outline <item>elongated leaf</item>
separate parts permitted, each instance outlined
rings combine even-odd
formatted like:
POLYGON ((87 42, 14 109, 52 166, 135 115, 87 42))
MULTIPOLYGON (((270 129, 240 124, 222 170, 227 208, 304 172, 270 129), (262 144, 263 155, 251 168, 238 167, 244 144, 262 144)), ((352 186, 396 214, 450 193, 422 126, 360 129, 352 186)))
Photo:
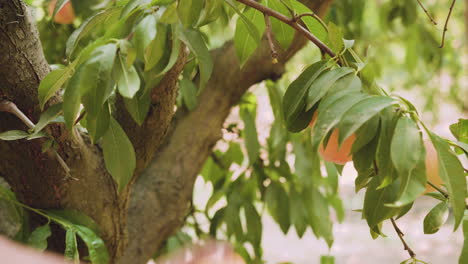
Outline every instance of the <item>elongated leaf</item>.
POLYGON ((38 122, 35 126, 34 129, 34 134, 38 133, 39 132, 45 127, 56 119, 62 109, 62 103, 60 103, 54 105, 50 107, 44 112, 42 113, 38 122))
POLYGON ((309 223, 308 220, 308 212, 303 201, 301 197, 297 191, 293 190, 292 190, 290 194, 290 202, 289 204, 291 209, 290 212, 291 220, 291 224, 293 224, 296 230, 296 232, 299 238, 302 238, 306 230, 309 223))
POLYGON ((468 213, 465 213, 465 215, 463 221, 463 228, 464 242, 461 255, 460 254, 459 260, 459 264, 463 264, 468 262, 468 213))
POLYGON ((380 116, 376 115, 358 129, 356 133, 356 139, 352 147, 352 153, 354 153, 359 150, 370 142, 375 136, 378 131, 380 123, 380 116))
POLYGON ((51 236, 51 232, 49 224, 47 224, 36 228, 31 234, 28 239, 27 242, 28 245, 41 251, 44 251, 47 247, 48 246, 47 239, 51 236))
POLYGON ((134 98, 130 99, 128 99, 124 98, 124 103, 127 110, 130 114, 135 122, 139 125, 141 126, 146 118, 147 115, 150 108, 151 99, 150 98, 149 94, 140 96, 137 94, 134 98))
POLYGON ((92 230, 96 233, 100 233, 100 229, 97 223, 91 218, 82 212, 74 210, 46 210, 47 214, 60 219, 71 223, 74 225, 79 225, 84 226, 92 230))
POLYGON ((425 153, 423 150, 421 159, 416 163, 416 167, 409 172, 399 173, 400 180, 401 182, 400 189, 397 200, 391 204, 387 204, 386 206, 401 207, 411 203, 417 198, 423 194, 426 188, 427 181, 426 176, 425 160, 422 158, 425 157, 425 153))
POLYGON ((125 17, 130 14, 133 10, 141 6, 147 5, 147 4, 151 3, 151 0, 130 0, 124 7, 121 13, 120 17, 121 19, 125 17))
POLYGON ((94 118, 98 115, 103 104, 109 97, 113 91, 114 85, 111 76, 117 49, 115 44, 111 43, 100 47, 93 51, 91 58, 89 59, 82 65, 80 81, 80 92, 83 97, 82 101, 89 116, 94 118))
POLYGON ((180 86, 180 90, 185 106, 191 111, 196 107, 198 103, 197 96, 197 88, 193 83, 192 81, 185 79, 183 79, 179 81, 180 86))
POLYGON ((288 127, 296 120, 299 115, 303 110, 306 104, 305 97, 310 87, 317 77, 325 70, 326 66, 326 61, 320 61, 313 64, 301 73, 301 75, 289 85, 284 95, 283 100, 283 104, 284 118, 286 122, 288 127))
POLYGON ((65 246, 66 246, 64 254, 65 258, 71 260, 75 263, 79 263, 79 252, 77 247, 77 243, 76 232, 74 229, 67 229, 66 234, 65 242, 65 246))
POLYGON ((99 237, 90 229, 86 227, 78 225, 74 227, 77 233, 80 237, 85 243, 88 249, 90 261, 94 264, 105 264, 109 263, 109 255, 106 247, 103 240, 99 237))
POLYGON ((432 142, 438 154, 439 170, 439 174, 447 188, 450 199, 449 200, 453 210, 455 221, 454 229, 457 229, 463 219, 465 208, 465 198, 467 195, 467 191, 466 180, 463 167, 460 161, 449 147, 449 146, 443 139, 428 131, 432 142))
POLYGON ((27 132, 19 130, 12 130, 8 131, 0 133, 0 140, 10 141, 22 139, 26 138, 30 135, 27 132))
POLYGON ((137 57, 144 61, 145 51, 148 46, 152 40, 156 37, 157 32, 157 28, 156 26, 157 22, 155 16, 151 14, 143 18, 139 24, 136 27, 133 38, 133 43, 136 49, 137 57))
POLYGON ((81 73, 82 67, 79 67, 75 74, 68 83, 64 93, 63 100, 63 107, 62 105, 63 110, 64 118, 66 126, 70 131, 74 125, 75 121, 80 110, 81 101, 80 84, 81 73))
POLYGON ((186 28, 189 28, 195 26, 198 21, 201 12, 203 8, 204 1, 196 0, 178 0, 177 13, 178 11, 179 19, 186 28))
POLYGON ((260 145, 258 140, 258 136, 256 127, 255 118, 256 113, 250 110, 246 107, 241 107, 240 114, 241 117, 244 122, 245 128, 244 130, 245 134, 245 145, 247 149, 247 153, 249 158, 249 164, 251 165, 256 162, 259 156, 260 152, 260 145))
POLYGON ((273 181, 267 188, 266 193, 265 202, 271 215, 279 225, 284 234, 288 232, 290 225, 290 218, 289 201, 288 196, 286 192, 281 185, 273 181))
POLYGON ((67 41, 66 46, 66 55, 70 58, 73 54, 80 40, 97 27, 103 24, 111 23, 113 21, 117 21, 121 12, 122 7, 113 7, 115 8, 110 8, 100 12, 89 18, 82 23, 79 28, 72 33, 67 41))
POLYGON ((255 247, 260 247, 262 235, 262 225, 261 218, 256 209, 252 204, 248 203, 247 202, 244 206, 247 228, 247 237, 249 237, 251 242, 252 242, 255 247))
POLYGON ((308 210, 309 219, 309 223, 316 237, 320 237, 324 238, 330 248, 333 243, 332 224, 329 213, 328 204, 324 196, 317 190, 313 188, 312 190, 303 191, 302 196, 308 210))
POLYGON ((384 205, 394 201, 397 197, 399 186, 398 182, 395 182, 385 188, 377 189, 379 183, 378 179, 374 177, 369 184, 365 196, 364 200, 363 215, 368 223, 369 227, 374 228, 383 221, 397 215, 400 210, 399 208, 392 208, 384 205))
POLYGON ((355 104, 367 98, 367 96, 361 93, 349 93, 346 91, 342 91, 324 99, 324 101, 320 105, 318 110, 319 112, 316 123, 312 131, 312 148, 314 151, 317 150, 319 145, 328 132, 338 123, 344 113, 349 109, 355 104))
POLYGON ((164 24, 158 23, 157 26, 157 32, 156 37, 152 40, 148 46, 145 51, 145 72, 153 68, 160 61, 164 54, 168 49, 168 26, 164 24))
POLYGON ((86 114, 86 127, 93 143, 95 143, 105 134, 108 129, 110 120, 110 109, 109 103, 106 102, 98 111, 98 114, 95 116, 89 115, 91 114, 86 114))
POLYGON ((427 234, 433 234, 437 232, 440 228, 446 221, 448 217, 448 213, 449 209, 447 204, 446 202, 442 202, 438 204, 425 216, 424 221, 424 233, 427 234))
POLYGON ((260 42, 261 38, 261 34, 257 28, 252 22, 252 21, 247 18, 237 7, 233 0, 223 0, 237 13, 244 24, 246 28, 248 33, 257 43, 260 42))
POLYGON ((189 29, 181 31, 180 38, 194 54, 197 59, 199 63, 200 73, 200 87, 199 92, 201 92, 210 78, 213 70, 213 63, 212 58, 205 43, 201 34, 199 31, 189 29))
MULTIPOLYGON (((249 57, 253 54, 257 47, 260 42, 256 39, 252 35, 248 34, 249 30, 248 26, 249 24, 244 23, 244 20, 238 20, 236 25, 236 29, 234 37, 234 43, 236 50, 237 57, 239 58, 240 66, 243 67, 247 61, 249 57)), ((247 9, 243 14, 244 17, 250 21, 254 26, 257 31, 263 33, 265 29, 265 25, 264 18, 263 14, 255 9, 247 9)))
POLYGON ((75 69, 75 65, 73 63, 64 68, 60 68, 50 72, 41 82, 38 89, 39 102, 42 110, 45 104, 64 84, 73 74, 75 69))
POLYGON ((118 185, 119 193, 126 186, 132 177, 136 164, 135 152, 132 144, 123 130, 115 119, 111 118, 109 128, 103 137, 102 143, 104 158, 106 167, 118 185))
POLYGON ((336 69, 326 72, 321 75, 314 81, 312 85, 308 91, 306 111, 310 109, 327 93, 335 82, 339 79, 355 71, 351 68, 341 67, 336 69))
POLYGON ((174 66, 177 61, 180 51, 181 47, 180 49, 181 43, 179 37, 179 32, 177 26, 171 26, 172 33, 171 36, 171 54, 168 62, 164 69, 155 76, 156 77, 157 77, 161 76, 167 72, 174 66))
POLYGON ((133 65, 129 67, 127 65, 125 62, 126 60, 126 56, 119 52, 117 57, 115 63, 113 70, 114 79, 116 80, 118 90, 120 94, 124 97, 129 98, 133 98, 140 88, 140 79, 138 73, 133 65))
POLYGON ((373 96, 368 98, 367 98, 354 105, 343 115, 343 117, 338 126, 340 132, 338 141, 340 145, 344 140, 350 136, 355 132, 366 122, 385 108, 395 103, 393 99, 389 97, 379 96, 373 96))

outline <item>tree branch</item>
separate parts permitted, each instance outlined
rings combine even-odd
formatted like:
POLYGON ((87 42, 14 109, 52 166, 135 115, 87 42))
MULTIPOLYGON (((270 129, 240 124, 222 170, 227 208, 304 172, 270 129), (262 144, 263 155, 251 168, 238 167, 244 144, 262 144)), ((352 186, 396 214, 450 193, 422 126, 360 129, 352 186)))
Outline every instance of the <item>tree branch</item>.
POLYGON ((413 250, 409 247, 404 238, 404 233, 400 230, 395 221, 392 217, 391 220, 390 218, 391 222, 396 232, 404 247, 404 248, 408 253, 413 260, 416 256, 416 255, 413 250))
POLYGON ((445 41, 446 33, 448 29, 448 23, 450 19, 452 13, 456 0, 452 0, 451 6, 450 6, 448 15, 447 16, 444 27, 443 31, 441 44, 439 48, 443 48, 445 44, 445 41))
POLYGON ((309 31, 301 25, 297 23, 298 20, 294 18, 290 18, 274 10, 262 5, 257 2, 253 0, 235 0, 242 3, 255 9, 256 9, 266 15, 273 17, 290 26, 312 42, 323 52, 331 56, 331 57, 335 57, 336 55, 330 48, 309 31))

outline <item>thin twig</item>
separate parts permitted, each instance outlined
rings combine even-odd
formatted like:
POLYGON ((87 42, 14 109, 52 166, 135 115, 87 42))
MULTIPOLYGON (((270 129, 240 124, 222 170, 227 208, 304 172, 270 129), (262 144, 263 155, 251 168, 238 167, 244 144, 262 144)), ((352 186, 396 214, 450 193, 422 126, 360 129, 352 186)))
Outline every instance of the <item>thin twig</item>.
POLYGON ((408 245, 403 237, 404 237, 404 233, 401 230, 397 225, 394 219, 392 218, 390 219, 393 226, 404 247, 404 248, 408 253, 413 260, 416 256, 416 255, 414 252, 408 245))
MULTIPOLYGON (((28 128, 32 129, 36 126, 35 125, 13 102, 5 100, 1 101, 0 102, 0 112, 6 112, 10 113, 14 115, 24 123, 28 128)), ((76 179, 70 176, 70 169, 68 166, 56 150, 52 150, 52 152, 56 159, 59 163, 66 173, 66 175, 71 177, 72 179, 76 179)), ((51 149, 47 150, 51 152, 51 149)))
POLYGON ((437 23, 434 18, 430 15, 428 11, 425 7, 420 0, 417 0, 417 1, 419 5, 423 10, 427 16, 434 25, 437 25, 437 23))
POLYGON ((301 18, 306 16, 310 16, 317 20, 324 28, 328 33, 328 28, 324 21, 316 14, 314 13, 302 13, 304 14, 299 14, 294 18, 297 19, 301 19, 301 18))
POLYGON ((266 15, 273 17, 290 26, 300 33, 312 42, 323 52, 331 56, 331 57, 335 57, 336 55, 330 48, 309 31, 299 24, 297 22, 294 18, 290 18, 274 10, 262 5, 257 2, 253 0, 236 0, 261 12, 266 15))
POLYGON ((447 33, 448 27, 448 23, 452 13, 456 0, 452 0, 451 6, 450 7, 449 12, 446 19, 443 31, 441 44, 439 48, 443 48, 445 43, 446 31, 447 33))
POLYGON ((440 193, 446 198, 450 197, 449 196, 448 193, 443 190, 431 182, 429 181, 427 181, 428 186, 429 185, 440 193))
POLYGON ((278 53, 275 46, 272 35, 272 30, 271 21, 268 15, 265 14, 264 16, 266 28, 265 30, 271 52, 272 62, 274 64, 278 63, 278 53))

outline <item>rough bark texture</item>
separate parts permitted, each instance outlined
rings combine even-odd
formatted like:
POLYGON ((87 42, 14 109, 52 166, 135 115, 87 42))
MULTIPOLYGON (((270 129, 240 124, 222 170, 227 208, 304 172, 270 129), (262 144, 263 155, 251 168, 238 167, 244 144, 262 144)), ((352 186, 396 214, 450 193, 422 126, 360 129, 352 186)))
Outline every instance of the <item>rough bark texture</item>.
MULTIPOLYGON (((281 53, 279 59, 280 63, 275 65, 271 63, 270 49, 265 39, 244 67, 240 69, 234 46, 231 42, 212 52, 215 67, 213 74, 206 88, 200 96, 199 101, 204 102, 191 112, 182 109, 177 112, 170 131, 163 146, 149 166, 135 183, 128 215, 129 219, 129 239, 130 243, 120 263, 144 263, 161 245, 167 238, 182 225, 189 210, 195 180, 204 163, 212 151, 213 147, 221 137, 221 129, 232 107, 237 104, 242 95, 254 84, 269 78, 276 79, 284 72, 284 64, 306 43, 302 37, 296 36, 292 46, 286 51, 281 53)), ((304 1, 322 17, 332 1, 304 1)))
MULTIPOLYGON (((50 126, 48 130, 58 143, 58 152, 68 165, 75 180, 66 177, 63 169, 54 157, 41 152, 43 140, 0 141, 0 177, 5 178, 22 202, 37 208, 72 209, 81 211, 94 219, 101 228, 102 235, 110 252, 112 263, 144 263, 182 223, 189 207, 195 179, 215 143, 220 139, 222 126, 231 109, 250 86, 268 78, 276 79, 284 72, 284 63, 304 45, 305 40, 297 35, 289 50, 280 52, 279 64, 272 65, 268 46, 265 40, 241 71, 232 42, 212 52, 215 64, 213 76, 198 100, 203 104, 190 112, 180 108, 173 119, 176 94, 176 81, 187 59, 187 54, 184 48, 177 63, 158 86, 153 89, 150 114, 142 126, 137 126, 122 108, 122 103, 118 101, 115 115, 134 144, 138 160, 135 176, 136 181, 133 188, 126 188, 121 194, 117 194, 115 184, 105 168, 100 147, 90 143, 86 135, 78 134, 75 138, 60 125, 50 126), (133 193, 130 207, 127 211, 131 189, 133 193)), ((37 121, 40 113, 38 105, 37 90, 39 83, 49 71, 32 17, 21 0, 0 0, 0 99, 14 102, 33 122, 37 121)), ((27 130, 26 126, 10 113, 0 112, 0 132, 15 129, 27 130)), ((303 0, 321 15, 328 7, 332 0, 303 0)), ((50 102, 55 103, 62 99, 56 95, 50 102)))

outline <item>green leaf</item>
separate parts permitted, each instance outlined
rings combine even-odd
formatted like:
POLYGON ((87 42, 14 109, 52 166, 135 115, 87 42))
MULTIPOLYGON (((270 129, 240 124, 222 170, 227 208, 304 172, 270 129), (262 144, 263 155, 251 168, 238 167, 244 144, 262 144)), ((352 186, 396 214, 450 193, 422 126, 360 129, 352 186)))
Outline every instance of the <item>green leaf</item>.
POLYGON ((180 91, 185 105, 191 112, 196 107, 198 103, 197 94, 197 88, 193 83, 192 81, 186 79, 182 79, 179 81, 180 87, 180 91))
POLYGON ((177 4, 175 1, 172 5, 168 6, 162 15, 158 22, 168 24, 174 24, 178 22, 177 5, 177 4))
POLYGON ((38 122, 33 129, 34 133, 35 134, 39 132, 56 119, 62 109, 62 103, 58 103, 50 107, 44 112, 42 113, 38 122))
POLYGON ((261 218, 256 209, 251 203, 247 203, 243 205, 245 206, 244 207, 246 219, 247 232, 247 236, 255 247, 261 247, 262 229, 263 229, 262 225, 261 218))
POLYGON ((468 213, 465 212, 465 215, 463 221, 463 228, 464 242, 461 254, 459 258, 459 264, 462 264, 467 263, 468 259, 468 213))
POLYGON ((244 24, 246 28, 247 32, 255 41, 255 42, 259 43, 261 39, 261 35, 259 31, 256 26, 256 25, 253 24, 251 20, 246 17, 237 7, 233 0, 225 0, 226 3, 237 13, 244 24))
POLYGON ((290 218, 289 201, 288 196, 286 192, 281 185, 275 182, 273 182, 267 187, 266 191, 265 202, 271 215, 274 219, 279 225, 284 234, 288 232, 290 225, 290 218))
POLYGON ((464 143, 468 143, 468 119, 459 119, 457 123, 450 125, 450 129, 451 133, 455 136, 456 139, 464 143))
POLYGON ((137 95, 132 98, 133 99, 128 99, 124 98, 124 103, 127 110, 130 114, 135 122, 139 125, 141 126, 145 120, 147 115, 150 108, 151 100, 149 94, 144 94, 140 97, 138 93, 137 95))
POLYGON ((90 229, 94 232, 96 233, 100 233, 100 229, 97 223, 91 218, 82 212, 74 210, 46 210, 46 213, 49 215, 74 224, 75 225, 79 225, 84 226, 90 229))
POLYGON ((66 245, 64 255, 66 259, 71 260, 75 263, 79 263, 79 253, 77 244, 76 231, 73 229, 68 229, 66 230, 65 247, 66 245))
POLYGON ((240 115, 244 123, 245 129, 244 128, 245 138, 245 145, 249 159, 249 164, 251 165, 256 162, 259 156, 260 152, 260 145, 258 139, 255 118, 256 114, 255 109, 247 109, 249 108, 241 105, 240 115))
POLYGON ((411 172, 411 171, 421 159, 422 155, 423 147, 421 131, 415 122, 408 117, 404 116, 398 120, 393 136, 391 146, 391 157, 394 165, 397 170, 400 174, 405 174, 411 172))
POLYGON ((164 24, 157 23, 157 31, 156 36, 149 44, 145 51, 145 71, 149 70, 156 66, 158 62, 162 59, 164 54, 168 49, 168 26, 164 24))
POLYGON ((48 246, 47 239, 51 236, 51 232, 49 224, 47 224, 36 228, 31 234, 28 239, 27 242, 28 245, 41 251, 43 251, 48 248, 46 247, 48 246))
POLYGON ((373 228, 379 224, 383 221, 388 219, 398 214, 400 210, 399 208, 391 208, 384 205, 394 201, 397 197, 399 184, 397 181, 388 186, 384 188, 378 189, 380 182, 376 177, 373 177, 369 185, 365 194, 363 211, 363 215, 368 223, 369 227, 373 228))
POLYGON ((110 120, 110 108, 109 103, 105 103, 99 111, 96 117, 89 114, 86 115, 86 127, 93 143, 95 143, 105 134, 108 129, 110 120))
POLYGON ((81 103, 80 82, 82 67, 79 67, 77 71, 68 83, 63 96, 63 113, 65 122, 67 129, 71 130, 74 125, 75 121, 80 110, 81 103))
POLYGON ((113 92, 114 86, 111 76, 117 49, 116 44, 113 43, 105 45, 99 47, 92 52, 91 57, 82 66, 80 77, 80 92, 83 97, 82 101, 88 115, 94 118, 98 115, 104 103, 113 92))
POLYGON ((446 202, 442 202, 438 204, 428 213, 424 219, 424 233, 427 234, 433 234, 437 232, 440 228, 446 221, 448 217, 449 208, 446 202))
POLYGON ((296 232, 299 238, 302 238, 307 228, 308 224, 308 219, 307 210, 303 201, 300 195, 296 190, 292 189, 290 194, 290 198, 289 203, 291 210, 290 208, 291 224, 295 225, 296 232))
MULTIPOLYGON (((401 182, 400 191, 397 200, 391 204, 386 205, 389 206, 401 207, 408 204, 413 202, 417 198, 425 191, 427 182, 426 176, 425 159, 421 158, 417 163, 416 167, 409 172, 405 172, 404 174, 399 174, 401 182)), ((425 157, 425 151, 422 152, 422 157, 425 157)))
POLYGON ((179 33, 178 28, 175 26, 171 26, 172 31, 171 38, 171 54, 168 62, 164 69, 159 72, 155 77, 157 77, 161 76, 166 73, 174 66, 177 61, 180 52, 180 48, 181 44, 179 37, 178 39, 179 33))
POLYGON ((204 1, 196 0, 178 0, 177 10, 179 18, 179 19, 186 29, 195 26, 197 23, 201 12, 203 8, 204 1))
POLYGON ((236 51, 237 56, 239 60, 241 68, 244 66, 248 59, 254 52, 260 42, 254 35, 248 34, 249 30, 249 26, 252 24, 257 32, 264 32, 265 28, 265 23, 263 14, 255 9, 251 8, 244 11, 243 16, 246 20, 251 21, 248 25, 244 20, 238 20, 236 26, 234 38, 234 43, 236 51))
POLYGON ((375 136, 378 131, 380 123, 380 116, 376 115, 360 127, 356 132, 356 139, 352 147, 352 153, 354 153, 358 151, 363 147, 373 140, 375 136))
POLYGON ((335 264, 335 260, 334 256, 326 256, 322 255, 320 259, 320 264, 335 264))
POLYGON ((336 53, 338 53, 344 48, 343 35, 342 29, 333 23, 331 21, 328 25, 328 36, 331 46, 332 50, 336 53))
POLYGON ((320 105, 318 110, 319 112, 316 123, 312 131, 312 148, 315 152, 317 150, 319 145, 328 132, 338 123, 344 113, 355 104, 367 98, 364 94, 355 92, 349 93, 346 91, 342 91, 324 99, 320 105))
POLYGON ((302 196, 308 210, 309 219, 309 223, 316 237, 320 237, 324 238, 330 248, 333 243, 332 222, 330 216, 327 202, 324 196, 316 189, 312 187, 312 189, 303 191, 302 196))
POLYGON ((200 31, 188 29, 181 31, 180 37, 181 41, 185 43, 194 54, 199 63, 200 73, 200 87, 199 92, 201 92, 210 78, 213 70, 213 63, 212 58, 201 34, 200 31))
POLYGON ((141 6, 143 6, 147 5, 153 1, 150 0, 130 0, 124 7, 121 13, 120 17, 121 19, 125 17, 130 14, 133 10, 141 6))
POLYGON ((108 131, 104 134, 102 142, 103 151, 105 164, 107 169, 110 173, 118 185, 118 191, 121 192, 131 179, 136 166, 136 161, 135 152, 132 144, 127 136, 116 120, 111 117, 110 124, 108 131))
POLYGON ((27 132, 19 130, 11 130, 1 133, 0 134, 0 140, 10 141, 22 139, 26 138, 30 135, 27 132))
POLYGON ((205 0, 205 5, 202 11, 198 24, 199 27, 208 24, 217 20, 222 13, 223 6, 223 2, 218 0, 205 0))
POLYGON ((385 108, 395 103, 393 99, 389 97, 379 96, 371 96, 357 103, 350 108, 344 115, 337 128, 340 130, 338 143, 339 142, 340 146, 344 140, 350 136, 355 132, 366 122, 385 108))
POLYGON ((155 37, 157 33, 157 29, 156 25, 157 23, 156 18, 152 13, 142 19, 140 23, 136 26, 132 40, 136 50, 138 58, 144 61, 145 51, 148 46, 155 37))
POLYGON ((461 163, 448 145, 443 139, 429 131, 427 131, 438 154, 439 175, 447 188, 450 199, 449 199, 454 215, 455 221, 454 230, 458 227, 462 221, 465 209, 465 198, 467 195, 466 179, 464 175, 464 169, 461 163))
POLYGON ((40 108, 43 109, 46 103, 64 84, 73 74, 75 69, 75 65, 73 63, 64 68, 60 68, 50 72, 41 82, 38 89, 38 93, 40 108))
POLYGON ((301 73, 301 75, 289 85, 284 95, 283 100, 283 105, 284 117, 286 124, 288 128, 293 124, 303 110, 306 104, 305 97, 309 89, 315 80, 326 68, 326 61, 320 61, 313 64, 301 73))
POLYGON ((109 264, 109 255, 107 249, 103 240, 98 236, 90 229, 86 227, 77 225, 73 227, 75 228, 77 233, 80 237, 85 243, 88 249, 90 261, 94 264, 109 264))
MULTIPOLYGON (((279 42, 283 49, 287 49, 291 43, 294 37, 295 33, 293 28, 283 22, 276 19, 272 17, 271 23, 273 34, 276 39, 279 42)), ((285 5, 278 0, 268 0, 266 5, 272 9, 281 13, 285 15, 290 15, 290 13, 285 5)))
POLYGON ((140 79, 138 73, 133 65, 129 67, 127 65, 125 62, 126 60, 126 56, 120 52, 119 52, 117 56, 113 70, 113 75, 116 82, 119 93, 124 97, 129 98, 133 98, 140 88, 140 79))
POLYGON ((79 28, 72 33, 67 41, 66 46, 66 54, 69 59, 72 56, 77 46, 81 39, 85 37, 88 33, 92 32, 98 26, 105 24, 111 24, 116 21, 118 21, 122 8, 120 7, 113 7, 100 12, 90 17, 81 24, 79 28))
POLYGON ((351 68, 345 67, 341 67, 330 71, 328 71, 319 76, 312 84, 308 91, 306 111, 310 109, 327 93, 335 82, 339 79, 347 75, 352 73, 354 70, 351 68))

